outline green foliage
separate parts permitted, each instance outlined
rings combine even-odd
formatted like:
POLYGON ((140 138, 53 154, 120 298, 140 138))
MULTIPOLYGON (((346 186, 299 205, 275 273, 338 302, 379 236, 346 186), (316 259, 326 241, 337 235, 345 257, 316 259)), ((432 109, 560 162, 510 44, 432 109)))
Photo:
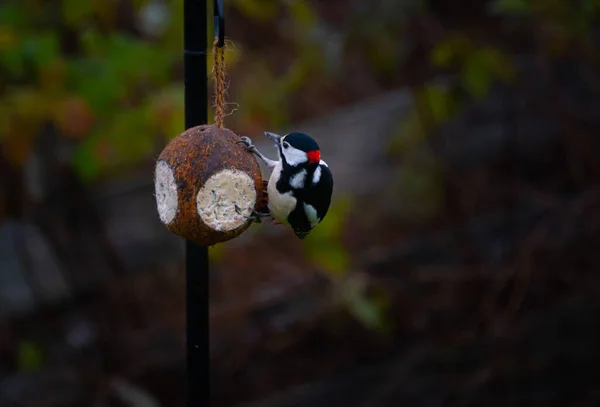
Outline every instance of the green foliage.
POLYGON ((350 208, 350 200, 338 196, 332 205, 327 215, 324 219, 305 239, 305 247, 308 258, 332 276, 342 276, 348 271, 351 263, 348 252, 341 242, 341 238, 346 222, 346 218, 350 208))
POLYGON ((498 16, 518 17, 522 24, 526 24, 535 34, 541 49, 559 55, 569 52, 572 46, 590 51, 596 50, 593 38, 593 24, 600 15, 600 2, 593 0, 570 1, 566 0, 495 0, 490 7, 490 12, 498 16))
POLYGON ((234 0, 234 5, 241 13, 249 18, 264 21, 274 18, 279 9, 279 1, 269 0, 234 0))
POLYGON ((492 13, 497 14, 501 14, 521 16, 525 16, 531 14, 531 0, 495 0, 491 5, 490 9, 492 13))
MULTIPOLYGON (((478 46, 474 44, 464 35, 454 34, 437 44, 431 52, 431 60, 434 65, 441 68, 447 68, 457 65, 459 70, 462 87, 475 98, 482 98, 487 94, 492 84, 496 81, 502 81, 507 82, 513 80, 515 73, 514 66, 510 58, 500 50, 490 46, 478 46)), ((430 98, 432 103, 437 103, 437 105, 432 104, 435 120, 436 112, 440 110, 446 112, 448 102, 444 100, 443 95, 438 89, 432 89, 437 92, 430 98)), ((442 120, 448 118, 443 116, 442 120)))
MULTIPOLYGON (((5 0, 0 8, 0 141, 3 154, 16 165, 24 164, 33 145, 34 138, 44 122, 52 122, 64 138, 76 146, 71 162, 81 178, 90 182, 117 169, 127 168, 154 154, 154 145, 178 135, 184 128, 183 85, 181 75, 183 36, 183 0, 165 1, 164 29, 151 32, 134 26, 151 0, 129 0, 133 15, 118 15, 128 9, 113 0, 59 0, 52 2, 37 0, 5 0)), ((259 26, 269 36, 260 42, 253 32, 235 37, 225 56, 232 81, 231 102, 237 102, 236 113, 229 118, 229 126, 239 131, 250 132, 287 127, 294 118, 290 108, 304 98, 316 105, 330 88, 351 88, 347 74, 360 66, 356 82, 375 83, 397 77, 410 42, 403 39, 410 35, 406 23, 416 14, 427 13, 425 2, 375 2, 364 7, 348 6, 349 16, 325 23, 318 10, 327 6, 327 2, 266 0, 229 0, 226 5, 251 26, 259 26), (339 44, 339 55, 327 48, 333 43, 339 44)), ((395 189, 404 196, 405 210, 425 216, 435 212, 441 198, 438 170, 422 147, 431 131, 454 117, 462 108, 464 92, 474 99, 484 98, 495 83, 512 81, 516 72, 511 55, 496 45, 461 30, 449 32, 432 49, 429 62, 441 71, 453 73, 455 80, 443 85, 432 82, 416 85, 414 109, 404 121, 391 145, 392 151, 403 156, 404 168, 395 180, 395 189)), ((489 12, 529 29, 547 52, 562 53, 574 48, 594 51, 592 25, 600 10, 598 0, 495 0, 489 12)), ((345 301, 352 313, 371 327, 382 327, 378 300, 367 295, 365 286, 358 282, 342 283, 351 272, 351 256, 340 240, 350 206, 346 199, 338 199, 321 225, 306 240, 307 255, 331 277, 342 284, 345 301)), ((216 246, 213 258, 223 255, 216 246)), ((366 86, 356 86, 362 93, 366 86)), ((213 59, 208 53, 209 68, 213 59)))
MULTIPOLYGON (((183 129, 183 116, 181 72, 182 52, 183 0, 166 1, 163 29, 148 33, 142 21, 146 8, 156 6, 149 0, 129 0, 133 14, 126 17, 128 7, 117 7, 119 2, 108 0, 74 1, 6 0, 0 10, 0 141, 15 165, 23 165, 33 144, 32 140, 45 122, 53 122, 60 133, 77 147, 71 162, 83 179, 91 181, 116 169, 124 169, 152 155, 155 140, 172 138, 183 129)), ((330 86, 337 78, 347 48, 361 50, 377 75, 392 76, 399 65, 402 48, 398 42, 399 24, 389 13, 361 15, 348 31, 339 31, 341 55, 329 51, 328 30, 317 10, 318 4, 300 0, 230 0, 225 4, 247 19, 272 31, 274 35, 264 42, 265 48, 274 43, 283 44, 294 58, 271 59, 264 49, 246 49, 244 37, 235 38, 226 55, 229 72, 236 74, 230 93, 234 114, 229 119, 229 126, 251 132, 288 126, 292 120, 290 109, 300 99, 294 96, 309 90, 310 95, 330 86), (357 41, 349 32, 359 33, 366 41, 357 41)), ((208 65, 213 62, 209 52, 208 65)))
POLYGON ((252 80, 244 82, 243 87, 238 100, 242 110, 246 113, 248 121, 257 122, 257 124, 246 123, 250 128, 259 127, 279 128, 289 124, 289 118, 288 111, 285 107, 286 101, 286 91, 282 82, 273 79, 273 74, 263 61, 257 61, 248 68, 252 73, 252 80), (261 95, 257 99, 256 95, 261 95))
POLYGON ((432 125, 438 125, 444 123, 456 113, 458 112, 458 108, 457 101, 450 89, 446 86, 435 84, 426 84, 416 95, 415 103, 419 106, 426 122, 432 125))
POLYGON ((291 99, 309 83, 327 77, 328 73, 324 64, 324 48, 326 44, 314 38, 314 30, 320 20, 311 3, 297 0, 282 2, 246 0, 236 0, 234 4, 242 14, 249 18, 257 18, 261 20, 277 17, 286 19, 284 38, 290 43, 290 51, 294 51, 294 59, 278 75, 265 57, 245 61, 244 72, 237 98, 242 125, 251 129, 270 128, 281 128, 291 124, 289 107, 291 99))
POLYGON ((339 296, 341 303, 347 307, 348 311, 352 315, 366 327, 382 334, 388 333, 390 327, 388 319, 386 314, 390 304, 389 297, 385 291, 381 291, 373 293, 367 293, 368 284, 366 280, 358 275, 354 275, 339 282, 338 287, 339 296))
POLYGON ((100 172, 99 160, 96 158, 95 149, 98 142, 91 137, 81 143, 72 158, 72 163, 83 181, 90 181, 96 178, 100 172))
POLYGON ((466 56, 461 74, 463 86, 471 95, 477 98, 485 96, 495 80, 509 81, 513 79, 515 74, 513 65, 509 58, 505 56, 502 52, 496 49, 488 47, 484 47, 475 50, 466 56))
POLYGON ((22 372, 27 372, 34 371, 40 368, 43 364, 43 354, 41 349, 35 341, 25 340, 20 342, 18 347, 17 360, 18 370, 22 372))
MULTIPOLYGON (((76 143, 76 149, 72 159, 75 168, 83 179, 90 180, 113 168, 136 163, 150 154, 157 131, 173 131, 173 117, 179 113, 181 103, 173 98, 167 99, 171 106, 153 102, 153 94, 173 94, 173 70, 181 60, 179 41, 151 43, 147 38, 131 35, 113 27, 116 20, 116 2, 100 1, 81 2, 66 0, 52 4, 33 0, 21 2, 14 0, 0 8, 0 61, 4 72, 0 80, 0 138, 3 142, 5 155, 16 165, 24 165, 32 141, 43 122, 52 121, 62 136, 76 143), (61 29, 68 26, 77 29, 71 34, 75 48, 69 51, 60 45, 61 29)), ((135 1, 138 10, 146 5, 147 1, 135 1)))
POLYGON ((290 0, 287 4, 296 29, 304 33, 311 28, 318 22, 318 18, 313 8, 310 3, 305 1, 299 0, 290 0))
POLYGON ((305 240, 305 248, 308 258, 322 269, 333 282, 339 304, 343 307, 359 321, 367 327, 381 333, 387 332, 388 326, 385 313, 389 302, 385 292, 368 293, 368 282, 357 274, 351 272, 352 263, 350 254, 341 239, 345 228, 351 207, 351 199, 342 197, 337 197, 322 223, 309 234, 305 240))
MULTIPOLYGON (((427 165, 415 163, 409 161, 403 170, 399 172, 394 180, 394 189, 398 197, 402 197, 402 200, 398 207, 399 214, 410 220, 431 218, 441 209, 443 202, 443 192, 441 184, 441 175, 435 165, 427 165)), ((414 162, 414 155, 411 157, 414 162)))

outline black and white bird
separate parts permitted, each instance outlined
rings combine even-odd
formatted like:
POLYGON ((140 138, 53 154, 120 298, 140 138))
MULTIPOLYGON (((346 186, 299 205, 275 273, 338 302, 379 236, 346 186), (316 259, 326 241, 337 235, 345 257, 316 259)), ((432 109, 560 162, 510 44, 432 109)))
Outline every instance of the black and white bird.
POLYGON ((279 161, 272 160, 263 155, 252 143, 251 139, 243 136, 240 142, 246 145, 248 150, 254 153, 272 171, 267 188, 269 213, 253 213, 254 220, 259 222, 262 217, 271 216, 278 222, 288 225, 292 228, 298 238, 303 239, 315 226, 321 222, 327 213, 330 205, 333 189, 333 177, 326 162, 321 159, 320 147, 315 140, 306 134, 296 132, 281 136, 268 132, 264 133, 274 142, 278 152, 279 161))

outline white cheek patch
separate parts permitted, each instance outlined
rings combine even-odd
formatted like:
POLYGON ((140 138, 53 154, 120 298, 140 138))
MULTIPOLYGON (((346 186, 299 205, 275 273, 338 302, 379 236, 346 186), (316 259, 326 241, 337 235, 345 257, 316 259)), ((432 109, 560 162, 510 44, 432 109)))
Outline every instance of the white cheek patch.
POLYGON ((307 218, 311 226, 311 227, 315 227, 320 221, 318 217, 316 209, 311 205, 306 203, 304 203, 304 210, 307 218))
POLYGON ((320 181, 321 175, 321 167, 319 166, 318 165, 313 174, 312 180, 312 184, 315 185, 320 181))
POLYGON ((293 175, 290 180, 290 186, 295 189, 301 189, 304 187, 306 178, 307 172, 304 168, 302 170, 293 175))
POLYGON ((291 147, 281 149, 285 158, 287 163, 291 166, 296 166, 309 160, 305 152, 294 148, 290 146, 291 147))

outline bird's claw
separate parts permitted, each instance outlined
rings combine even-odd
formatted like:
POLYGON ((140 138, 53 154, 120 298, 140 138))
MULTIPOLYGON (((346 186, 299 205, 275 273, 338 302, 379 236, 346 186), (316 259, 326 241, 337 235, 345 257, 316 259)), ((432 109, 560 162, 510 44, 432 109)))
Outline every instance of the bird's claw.
POLYGON ((262 218, 270 216, 270 214, 269 213, 265 213, 254 211, 252 211, 251 215, 246 217, 247 219, 252 221, 255 223, 262 223, 262 218))
POLYGON ((247 150, 252 152, 256 151, 256 148, 249 137, 243 136, 235 143, 245 145, 245 146, 247 150))

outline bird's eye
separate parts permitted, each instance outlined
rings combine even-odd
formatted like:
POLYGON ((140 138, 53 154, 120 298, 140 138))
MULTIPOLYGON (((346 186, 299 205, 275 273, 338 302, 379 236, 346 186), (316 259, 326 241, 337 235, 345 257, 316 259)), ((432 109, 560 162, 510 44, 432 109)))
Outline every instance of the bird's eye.
POLYGON ((283 143, 283 147, 287 149, 289 147, 289 143, 288 143, 284 141, 283 143))

